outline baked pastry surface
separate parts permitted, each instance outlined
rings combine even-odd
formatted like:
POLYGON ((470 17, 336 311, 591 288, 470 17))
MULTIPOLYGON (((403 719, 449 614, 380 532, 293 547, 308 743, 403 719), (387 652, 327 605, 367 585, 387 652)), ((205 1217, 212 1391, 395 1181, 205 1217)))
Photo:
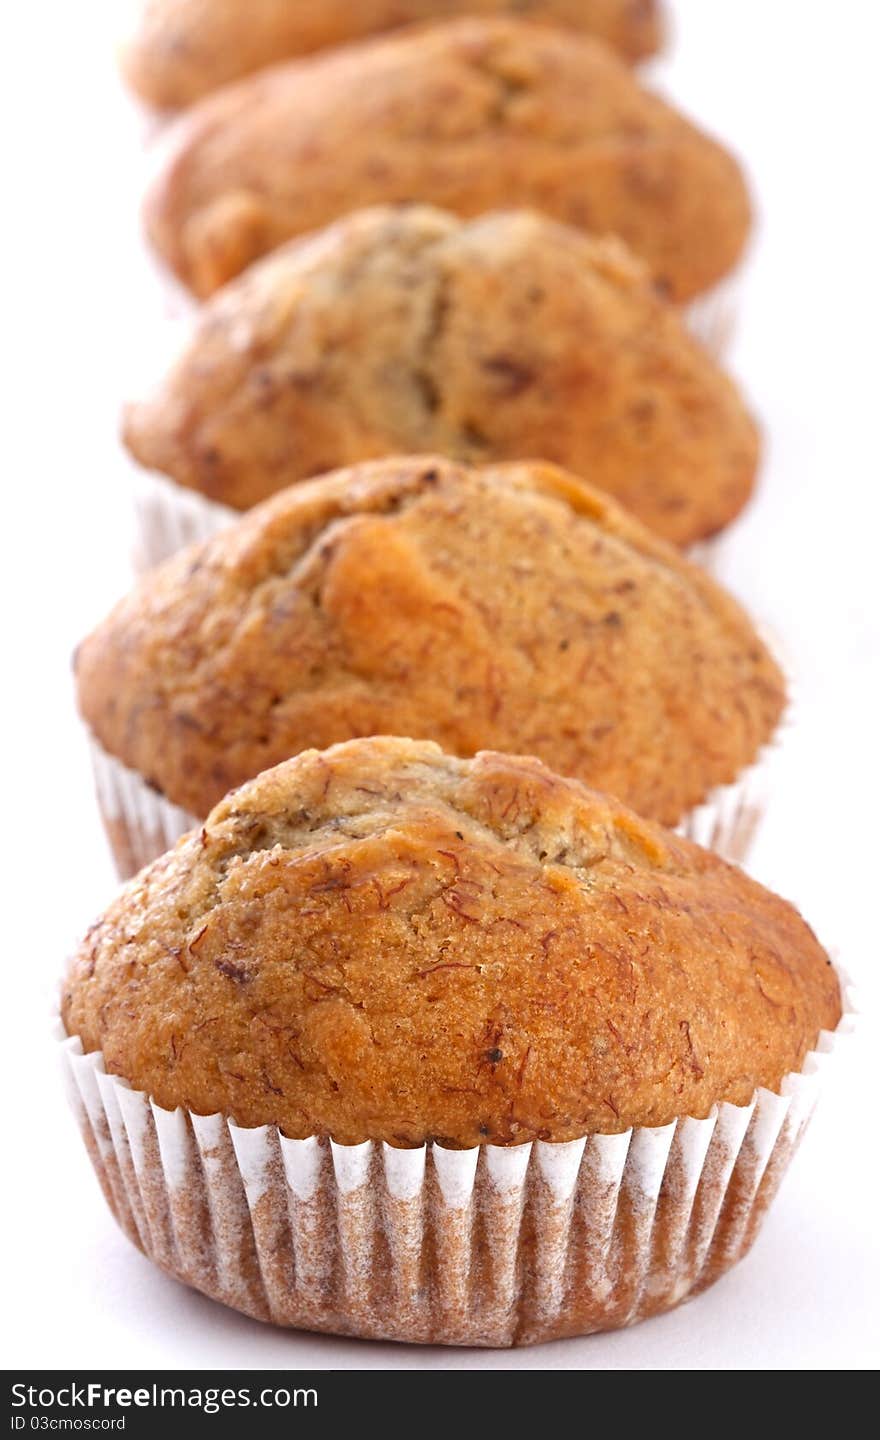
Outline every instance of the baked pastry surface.
POLYGON ((290 1137, 325 1133, 346 1144, 380 1139, 401 1147, 434 1140, 453 1145, 570 1139, 706 1114, 716 1102, 747 1103, 759 1085, 773 1089, 840 1016, 839 987, 829 959, 795 909, 716 857, 645 822, 616 802, 553 774, 535 760, 485 753, 470 761, 452 759, 430 744, 378 737, 301 755, 228 796, 194 833, 132 882, 92 928, 74 957, 62 1000, 65 1026, 117 1073, 165 1107, 224 1114, 244 1125, 276 1124, 290 1137))
POLYGON ((233 281, 206 304, 178 361, 150 398, 127 408, 123 435, 139 462, 227 505, 244 510, 287 484, 331 469, 381 455, 434 451, 471 463, 536 456, 562 464, 610 493, 664 537, 682 545, 713 534, 732 519, 750 495, 758 457, 759 435, 734 385, 686 330, 677 311, 658 297, 643 267, 616 241, 598 240, 530 211, 499 212, 466 222, 428 206, 404 206, 357 211, 319 234, 290 242, 233 281))
POLYGON ((743 611, 717 584, 596 491, 551 465, 527 464, 470 469, 438 458, 398 456, 289 488, 205 544, 182 552, 148 575, 79 648, 76 667, 80 708, 98 742, 176 804, 203 817, 228 789, 298 751, 373 733, 432 738, 459 755, 487 748, 530 754, 619 796, 650 817, 675 824, 715 786, 733 781, 771 735, 785 706, 784 684, 778 668, 743 611))
POLYGON ((357 208, 378 203, 425 200, 466 216, 513 204, 531 206, 594 234, 615 233, 631 246, 674 300, 685 301, 716 283, 737 263, 748 233, 751 210, 743 177, 734 157, 657 96, 644 89, 623 62, 597 40, 520 21, 465 19, 386 36, 266 70, 199 102, 172 127, 164 162, 148 196, 145 217, 149 237, 168 265, 200 297, 209 294, 260 256, 294 236, 314 230, 357 208))
POLYGON ((261 67, 405 24, 464 14, 501 15, 512 13, 583 30, 602 39, 630 61, 640 60, 658 50, 662 31, 659 0, 307 0, 158 0, 143 0, 122 52, 123 70, 130 84, 148 103, 164 109, 186 106, 218 87, 261 67))

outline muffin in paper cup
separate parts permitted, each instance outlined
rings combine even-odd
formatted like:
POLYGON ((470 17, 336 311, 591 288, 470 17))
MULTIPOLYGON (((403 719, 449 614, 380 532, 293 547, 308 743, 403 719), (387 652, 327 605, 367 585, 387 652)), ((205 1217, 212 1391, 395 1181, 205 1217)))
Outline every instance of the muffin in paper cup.
POLYGON ((196 314, 172 363, 160 365, 123 411, 122 436, 132 459, 148 473, 166 476, 171 487, 160 496, 169 524, 150 526, 144 542, 145 561, 155 563, 179 546, 187 529, 176 524, 171 499, 184 515, 203 496, 213 525, 221 522, 216 504, 244 512, 283 489, 339 466, 418 449, 473 463, 549 457, 607 492, 657 535, 682 548, 723 531, 743 509, 753 489, 760 455, 760 432, 737 386, 712 355, 723 326, 723 290, 681 310, 658 294, 646 272, 618 240, 587 236, 529 210, 510 210, 463 220, 431 206, 382 206, 354 212, 330 227, 285 246, 224 287, 196 314))
POLYGON ((520 1345, 629 1325, 700 1293, 747 1252, 810 1118, 828 1058, 854 1023, 850 992, 796 912, 744 875, 534 762, 493 755, 457 762, 430 745, 363 740, 277 767, 216 808, 202 832, 127 888, 82 943, 65 986, 60 1040, 70 1101, 108 1204, 130 1240, 175 1278, 232 1307, 272 1324, 378 1339, 480 1346, 520 1345), (427 891, 402 901, 400 847, 441 829, 458 841, 455 905, 416 860, 427 891), (646 952, 631 943, 642 903, 656 915, 644 994, 630 994, 626 969, 646 952), (532 881, 552 881, 547 842, 565 835, 567 865, 592 879, 541 897, 532 881), (374 1035, 369 1059, 347 1057, 339 1029, 341 994, 374 1035), (540 975, 531 954, 545 922, 557 939, 580 912, 588 924, 540 975), (529 835, 509 832, 504 810, 514 791, 533 808, 529 835), (329 934, 337 972, 316 971, 315 935, 329 934), (397 928, 401 913, 426 918, 415 952, 397 928), (208 1109, 230 1064, 238 1104, 208 1109), (720 886, 726 893, 723 946, 712 927, 720 886), (490 958, 485 939, 503 919, 508 937, 490 958), (497 877, 492 894, 477 898, 484 861, 497 877), (559 1005, 590 1017, 574 1036, 559 1005), (208 884, 213 908, 198 914, 190 907, 208 884), (474 1061, 472 1088, 447 1082, 474 1061), (583 1126, 579 1134, 568 1087, 573 1075, 583 1126), (591 1036, 589 1065, 578 1058, 583 1035, 591 1036), (155 1084, 133 1083, 138 1066, 155 1084), (310 864, 321 884, 302 883, 310 864))
POLYGON ((128 828, 147 859, 190 822, 168 816, 166 803, 201 820, 226 791, 289 756, 360 735, 399 734, 429 738, 462 755, 486 748, 535 754, 555 770, 615 794, 646 817, 674 826, 685 820, 694 836, 735 856, 759 810, 759 781, 787 702, 784 675, 751 620, 720 586, 595 490, 554 467, 536 463, 475 468, 434 457, 393 457, 294 486, 148 574, 77 649, 76 678, 80 711, 96 743, 103 808, 113 826, 128 828), (144 783, 113 768, 112 756, 144 783))

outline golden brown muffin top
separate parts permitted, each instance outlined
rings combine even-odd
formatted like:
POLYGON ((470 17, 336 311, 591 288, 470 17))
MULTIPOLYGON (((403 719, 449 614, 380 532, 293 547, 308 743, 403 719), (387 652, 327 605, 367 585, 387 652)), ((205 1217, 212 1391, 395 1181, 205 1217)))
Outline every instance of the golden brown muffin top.
POLYGON ((216 88, 264 66, 406 24, 459 15, 501 15, 512 12, 595 34, 630 61, 640 60, 659 49, 662 29, 659 0, 246 0, 142 0, 121 57, 127 81, 150 104, 164 109, 186 106, 216 88))
POLYGON ((274 67, 226 88, 193 107, 172 129, 163 166, 147 200, 146 228, 160 254, 190 288, 203 297, 284 240, 320 227, 363 205, 422 200, 467 216, 512 203, 534 207, 579 228, 623 238, 675 300, 687 300, 721 279, 738 260, 749 228, 749 200, 735 159, 662 100, 642 88, 626 65, 597 40, 520 21, 467 19, 406 31, 274 67))
POLYGON ((537 755, 558 770, 608 790, 651 817, 675 824, 715 786, 733 781, 772 733, 784 704, 783 678, 743 612, 714 582, 593 489, 549 465, 524 464, 472 470, 432 456, 378 461, 288 489, 203 545, 186 550, 146 577, 81 646, 77 658, 78 703, 100 744, 177 804, 202 818, 228 789, 301 750, 373 733, 434 739, 461 756, 486 748, 537 755))
POLYGON ((347 1144, 373 1139, 404 1147, 432 1139, 454 1145, 569 1139, 707 1114, 716 1102, 747 1103, 759 1085, 774 1089, 841 1014, 839 987, 829 959, 794 908, 711 854, 642 820, 615 801, 552 773, 536 760, 483 752, 471 761, 451 759, 430 743, 375 737, 296 757, 228 796, 197 831, 130 883, 84 940, 74 958, 63 1000, 64 1025, 115 1072, 168 1108, 225 1114, 243 1125, 277 1124, 291 1138, 323 1133, 347 1144))
POLYGON ((688 334, 677 311, 658 297, 644 270, 617 241, 596 239, 529 211, 500 212, 465 222, 432 207, 382 207, 354 213, 320 234, 289 243, 219 291, 200 313, 185 351, 149 400, 127 408, 124 437, 137 460, 225 504, 244 510, 288 484, 327 470, 382 455, 434 451, 471 463, 539 455, 590 478, 666 538, 682 545, 719 531, 741 508, 751 491, 758 454, 757 431, 732 383, 688 334))

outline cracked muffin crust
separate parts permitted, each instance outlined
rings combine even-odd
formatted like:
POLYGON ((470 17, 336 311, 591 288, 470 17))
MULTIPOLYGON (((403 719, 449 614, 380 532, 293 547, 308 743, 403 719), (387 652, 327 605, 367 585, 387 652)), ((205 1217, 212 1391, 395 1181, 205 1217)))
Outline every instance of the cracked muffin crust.
POLYGON ((458 15, 519 15, 581 30, 600 38, 631 62, 642 59, 659 49, 662 30, 659 0, 441 0, 279 0, 206 0, 142 0, 122 52, 122 68, 130 85, 148 104, 165 109, 186 106, 216 88, 264 66, 403 25, 458 15))
POLYGON ((79 648, 76 665, 79 708, 100 745, 182 809, 202 818, 227 790, 294 753, 363 735, 400 734, 433 739, 461 756, 485 748, 535 754, 558 769, 616 794, 646 815, 674 825, 714 788, 735 780, 773 732, 785 704, 783 677, 744 613, 713 581, 593 489, 550 465, 524 464, 472 469, 433 457, 397 457, 290 487, 205 544, 182 552, 148 575, 79 648))
POLYGON ((90 1051, 101 1049, 107 1067, 166 1107, 223 1114, 246 1126, 276 1125, 288 1136, 328 1135, 346 1144, 374 1139, 405 1147, 432 1140, 455 1146, 565 1140, 707 1114, 716 1102, 748 1103, 758 1086, 774 1089, 841 1014, 839 987, 829 959, 795 909, 720 859, 642 820, 617 802, 550 772, 536 760, 485 753, 470 761, 452 759, 430 743, 375 737, 298 756, 226 797, 197 831, 134 880, 90 931, 74 957, 63 997, 64 1026, 90 1051))
POLYGON ((164 163, 146 201, 147 233, 164 260, 195 293, 204 297, 269 250, 361 206, 400 201, 431 202, 466 216, 511 203, 533 206, 559 220, 598 234, 615 233, 632 247, 675 301, 686 301, 716 283, 737 263, 749 229, 749 201, 742 174, 732 156, 636 80, 627 66, 598 41, 521 21, 452 21, 370 41, 263 71, 199 103, 173 126, 164 163))
POLYGON ((733 384, 687 332, 677 311, 658 297, 644 269, 618 242, 593 238, 530 211, 500 212, 465 222, 432 207, 382 207, 354 213, 323 232, 292 242, 249 269, 205 304, 180 359, 149 399, 127 407, 123 437, 136 460, 207 496, 242 511, 292 482, 332 468, 387 454, 435 451, 469 462, 541 456, 587 477, 667 539, 683 545, 716 533, 739 512, 751 492, 758 456, 758 433, 733 384))

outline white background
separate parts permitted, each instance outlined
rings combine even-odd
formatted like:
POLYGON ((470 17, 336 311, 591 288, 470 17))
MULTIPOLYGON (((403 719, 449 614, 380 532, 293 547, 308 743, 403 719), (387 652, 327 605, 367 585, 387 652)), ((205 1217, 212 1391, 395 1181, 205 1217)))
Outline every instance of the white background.
POLYGON ((694 1304, 629 1331, 515 1353, 432 1351, 330 1340, 267 1329, 187 1291, 153 1269, 116 1231, 65 1108, 48 1035, 51 994, 70 942, 110 895, 114 882, 92 800, 86 757, 72 706, 70 655, 76 641, 127 584, 126 473, 115 439, 118 406, 134 372, 154 365, 159 294, 136 244, 136 213, 144 166, 138 121, 116 83, 110 50, 116 4, 21 6, 4 9, 2 303, 5 639, 2 796, 4 1149, 2 1183, 4 1365, 33 1367, 466 1368, 868 1368, 880 1361, 877 1122, 878 980, 878 691, 880 663, 878 177, 880 6, 865 0, 679 0, 672 49, 656 76, 679 103, 728 140, 748 163, 761 213, 733 363, 766 427, 766 459, 760 496, 725 544, 723 576, 782 639, 800 683, 801 710, 777 794, 751 863, 756 875, 795 900, 860 982, 865 1017, 751 1256, 694 1304))

